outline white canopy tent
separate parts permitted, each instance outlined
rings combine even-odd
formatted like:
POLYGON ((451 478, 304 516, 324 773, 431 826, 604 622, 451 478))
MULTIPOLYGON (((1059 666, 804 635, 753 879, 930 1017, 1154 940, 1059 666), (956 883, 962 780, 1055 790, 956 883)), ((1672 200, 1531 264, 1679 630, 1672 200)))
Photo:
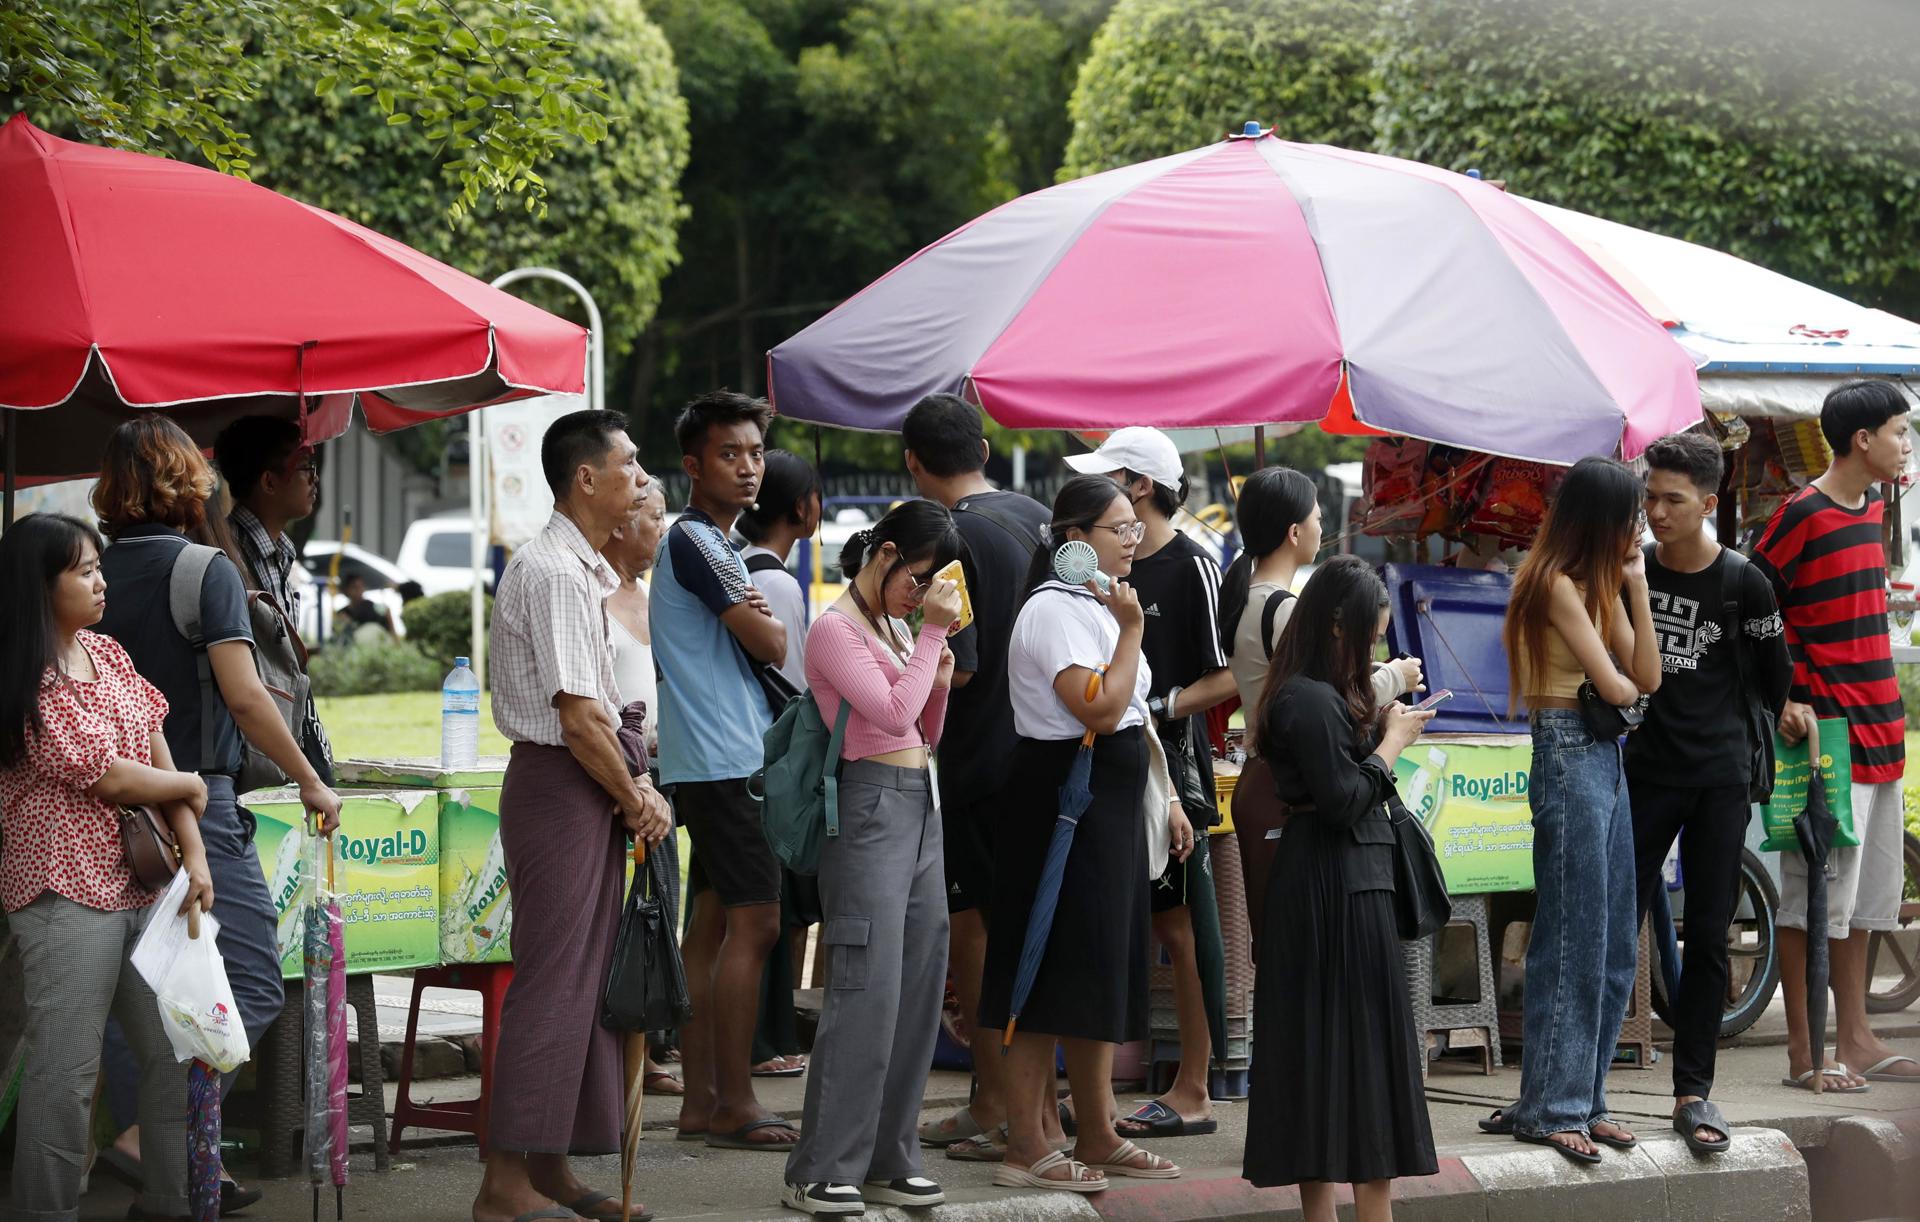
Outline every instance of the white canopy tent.
POLYGON ((1920 380, 1920 325, 1845 299, 1713 249, 1524 198, 1520 200, 1579 245, 1633 295, 1696 358, 1703 403, 1708 410, 1745 416, 1801 419, 1817 417, 1824 395, 1836 385, 1865 375, 1920 380))

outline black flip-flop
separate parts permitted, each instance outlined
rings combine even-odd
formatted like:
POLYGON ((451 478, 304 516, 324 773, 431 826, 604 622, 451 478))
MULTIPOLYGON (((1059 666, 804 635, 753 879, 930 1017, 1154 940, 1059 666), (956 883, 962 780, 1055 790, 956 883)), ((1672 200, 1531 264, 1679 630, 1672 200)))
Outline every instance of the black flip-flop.
POLYGON ((795 1143, 790 1142, 755 1142, 749 1135, 758 1131, 776 1128, 787 1129, 798 1134, 798 1130, 790 1121, 778 1116, 768 1116, 752 1122, 728 1133, 707 1132, 705 1143, 708 1148, 721 1149, 790 1153, 795 1143))
POLYGON ((1218 1130, 1218 1122, 1211 1118, 1188 1121, 1159 1099, 1145 1103, 1133 1113, 1120 1119, 1115 1128, 1124 1137, 1152 1139, 1215 1134, 1218 1130), (1141 1127, 1133 1128, 1121 1128, 1130 1123, 1141 1127))
MULTIPOLYGON (((590 1189, 578 1199, 564 1206, 583 1219, 611 1222, 603 1207, 611 1206, 615 1208, 617 1216, 619 1201, 608 1193, 590 1189)), ((652 1222, 655 1214, 636 1203, 631 1216, 631 1222, 652 1222)))
POLYGON ((1511 1107, 1497 1110, 1477 1122, 1478 1127, 1482 1132, 1492 1135, 1509 1136, 1513 1135, 1514 1129, 1510 1113, 1511 1107))
POLYGON ((1716 1154, 1725 1152, 1731 1145, 1730 1127, 1721 1112, 1711 1101, 1702 1099, 1693 1101, 1681 1106, 1672 1123, 1673 1130, 1681 1134, 1690 1149, 1699 1154, 1716 1154), (1721 1133, 1721 1139, 1716 1142, 1699 1139, 1696 1130, 1703 1127, 1721 1133))
MULTIPOLYGON (((1637 1147, 1638 1143, 1637 1137, 1622 1138, 1605 1136, 1595 1131, 1589 1130, 1589 1139, 1619 1150, 1631 1150, 1637 1147)), ((1610 1121, 1606 1123, 1614 1123, 1610 1121)))
POLYGON ((1057 1107, 1063 1134, 1068 1137, 1077 1137, 1077 1123, 1073 1112, 1067 1102, 1058 1102, 1057 1107))
POLYGON ((1577 1150, 1563 1143, 1554 1141, 1551 1136, 1533 1136, 1516 1132, 1511 1135, 1519 1142, 1550 1147, 1571 1161, 1592 1165, 1600 1164, 1603 1160, 1601 1155, 1597 1152, 1590 1153, 1577 1150))

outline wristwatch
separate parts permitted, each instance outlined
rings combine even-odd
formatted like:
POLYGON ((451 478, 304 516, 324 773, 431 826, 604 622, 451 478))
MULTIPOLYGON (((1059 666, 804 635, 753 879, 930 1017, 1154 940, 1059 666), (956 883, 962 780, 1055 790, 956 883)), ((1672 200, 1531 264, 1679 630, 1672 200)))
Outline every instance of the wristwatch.
POLYGON ((1156 697, 1149 700, 1147 708, 1156 720, 1166 720, 1172 715, 1172 711, 1177 705, 1177 701, 1184 688, 1177 685, 1169 690, 1164 697, 1156 697))

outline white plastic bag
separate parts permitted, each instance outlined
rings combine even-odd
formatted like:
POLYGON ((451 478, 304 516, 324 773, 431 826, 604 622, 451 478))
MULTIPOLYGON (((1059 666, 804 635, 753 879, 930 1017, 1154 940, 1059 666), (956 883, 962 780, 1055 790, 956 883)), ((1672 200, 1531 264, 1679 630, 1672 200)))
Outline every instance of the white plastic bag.
POLYGON ((163 1024, 178 1061, 197 1059, 224 1073, 236 1070, 249 1059, 250 1049, 217 946, 218 923, 209 915, 200 918, 198 936, 184 935, 189 919, 170 909, 165 916, 156 913, 153 922, 177 922, 182 935, 170 940, 177 949, 160 982, 154 985, 163 1024))

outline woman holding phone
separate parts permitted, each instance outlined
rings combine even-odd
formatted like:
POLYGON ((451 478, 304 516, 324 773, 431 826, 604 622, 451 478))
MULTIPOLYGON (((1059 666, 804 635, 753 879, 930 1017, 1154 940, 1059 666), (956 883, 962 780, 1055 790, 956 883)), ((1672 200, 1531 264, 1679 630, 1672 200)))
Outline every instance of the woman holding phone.
POLYGON ((1583 700, 1594 705, 1628 706, 1659 687, 1662 665, 1650 608, 1644 556, 1639 546, 1643 481, 1617 460, 1589 456, 1572 467, 1515 579, 1504 630, 1513 694, 1529 711, 1533 749, 1527 798, 1533 814, 1536 908, 1527 951, 1523 1016, 1524 1057, 1519 1101, 1480 1122, 1483 1130, 1546 1146, 1579 1163, 1601 1162, 1596 1142, 1631 1150, 1637 1138, 1609 1115, 1604 1086, 1637 967, 1636 870, 1633 828, 1618 731, 1598 735, 1583 710, 1583 700))
POLYGON ((1394 909, 1394 836, 1386 806, 1394 796, 1393 765, 1433 715, 1394 701, 1376 705, 1370 660, 1389 619, 1386 588, 1364 560, 1343 554, 1317 569, 1299 598, 1293 627, 1280 638, 1261 700, 1256 747, 1272 768, 1278 798, 1291 811, 1275 854, 1264 903, 1260 969, 1256 979, 1255 1044, 1243 1175, 1261 1188, 1297 1184, 1308 1222, 1334 1222, 1334 1183, 1351 1184, 1357 1222, 1390 1220, 1392 1179, 1437 1172, 1394 909))

